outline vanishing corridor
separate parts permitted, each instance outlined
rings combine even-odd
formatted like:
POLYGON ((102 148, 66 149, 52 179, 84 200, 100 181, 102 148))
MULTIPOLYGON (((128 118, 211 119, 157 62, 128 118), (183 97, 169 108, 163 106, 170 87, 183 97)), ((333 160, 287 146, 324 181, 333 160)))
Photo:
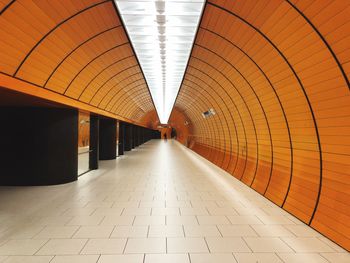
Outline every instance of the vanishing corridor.
POLYGON ((349 262, 348 253, 332 242, 233 177, 174 140, 152 140, 138 148, 115 160, 101 162, 101 168, 85 174, 77 181, 63 185, 31 187, 1 187, 0 192, 0 262, 106 262, 141 263, 174 262, 178 263, 277 262, 349 262))

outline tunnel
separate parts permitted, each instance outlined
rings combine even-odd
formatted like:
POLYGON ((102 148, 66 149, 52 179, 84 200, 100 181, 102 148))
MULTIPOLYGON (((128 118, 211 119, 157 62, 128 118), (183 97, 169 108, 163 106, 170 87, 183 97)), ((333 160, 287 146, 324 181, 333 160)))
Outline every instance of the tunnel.
POLYGON ((349 94, 350 54, 350 2, 346 0, 196 0, 190 1, 164 0, 1 0, 0 5, 0 164, 0 226, 0 262, 30 262, 40 257, 45 262, 75 262, 81 257, 82 262, 132 262, 268 262, 350 262, 350 98, 349 94), (210 215, 216 218, 214 232, 219 236, 194 235, 187 223, 181 223, 180 236, 171 236, 167 224, 177 217, 195 216, 198 227, 210 215), (138 216, 164 216, 163 235, 151 235, 156 219, 147 223, 146 235, 139 236, 138 216), (115 223, 108 236, 98 235, 110 229, 103 223, 114 208, 120 216, 135 216, 128 229, 115 223), (248 221, 256 217, 271 231, 264 236, 254 223, 247 223, 254 232, 247 236, 237 233, 247 226, 236 223, 239 216, 248 221), (237 214, 213 213, 226 209, 221 198, 235 203, 232 193, 245 207, 246 215, 233 205, 237 214), (60 251, 61 237, 73 242, 71 251, 60 251), (96 251, 90 242, 100 242, 102 237, 111 243, 96 251), (225 235, 226 223, 236 230, 235 235, 225 235), (96 236, 83 235, 84 227, 90 227, 96 236), (185 202, 199 213, 186 214, 185 202), (128 233, 112 237, 119 227, 128 233), (219 177, 228 182, 227 188, 214 179, 219 177), (275 225, 271 221, 274 216, 283 220, 275 225), (164 201, 166 206, 153 206, 157 201, 164 201), (302 233, 296 232, 296 228, 307 229, 302 233), (284 227, 284 236, 276 225, 284 227), (98 216, 102 216, 98 223, 92 223, 98 216), (248 250, 234 250, 245 245, 248 250), (50 208, 49 200, 58 205, 50 208), (196 208, 199 201, 207 204, 196 208), (29 221, 38 221, 29 228, 29 221))

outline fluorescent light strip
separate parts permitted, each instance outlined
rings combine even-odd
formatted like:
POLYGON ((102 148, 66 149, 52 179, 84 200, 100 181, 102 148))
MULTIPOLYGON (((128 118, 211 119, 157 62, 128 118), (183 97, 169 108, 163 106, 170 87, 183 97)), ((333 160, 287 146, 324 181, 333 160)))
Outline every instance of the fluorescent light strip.
POLYGON ((151 0, 114 0, 121 15, 142 68, 154 102, 161 123, 166 124, 170 116, 186 67, 204 4, 204 0, 163 0, 159 1, 151 0))

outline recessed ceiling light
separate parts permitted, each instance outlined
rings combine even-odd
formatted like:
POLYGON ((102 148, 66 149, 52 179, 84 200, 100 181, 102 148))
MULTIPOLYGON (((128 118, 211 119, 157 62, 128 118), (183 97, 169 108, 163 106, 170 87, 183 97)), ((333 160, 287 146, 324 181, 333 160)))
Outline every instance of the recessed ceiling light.
POLYGON ((180 0, 114 0, 121 15, 142 68, 154 102, 161 123, 167 123, 179 89, 190 54, 194 39, 204 4, 204 0, 178 1, 180 0))

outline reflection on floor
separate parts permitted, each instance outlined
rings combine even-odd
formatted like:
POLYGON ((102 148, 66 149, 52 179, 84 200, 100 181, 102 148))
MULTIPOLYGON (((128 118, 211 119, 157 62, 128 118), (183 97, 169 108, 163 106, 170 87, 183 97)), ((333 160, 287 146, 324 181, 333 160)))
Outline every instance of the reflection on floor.
POLYGON ((85 174, 76 182, 64 185, 44 187, 0 187, 0 262, 124 262, 145 263, 170 262, 183 263, 270 262, 350 262, 350 258, 348 253, 232 177, 176 142, 153 140, 117 160, 101 162, 101 169, 85 174))

